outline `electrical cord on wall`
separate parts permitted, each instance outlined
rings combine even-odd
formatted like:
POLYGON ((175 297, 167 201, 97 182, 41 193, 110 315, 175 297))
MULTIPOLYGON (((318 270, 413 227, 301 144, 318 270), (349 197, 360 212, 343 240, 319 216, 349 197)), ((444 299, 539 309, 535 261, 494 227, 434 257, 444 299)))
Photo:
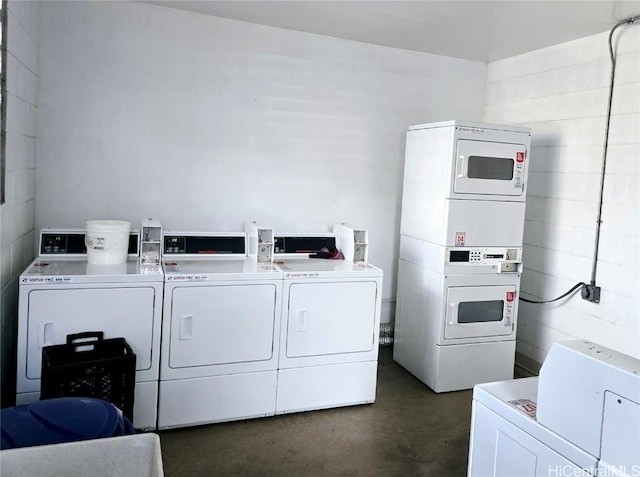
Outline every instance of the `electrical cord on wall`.
POLYGON ((600 287, 596 286, 596 276, 602 215, 604 186, 606 167, 612 104, 614 85, 616 61, 612 40, 615 30, 621 26, 633 24, 640 19, 640 15, 635 15, 619 22, 613 26, 610 32, 608 40, 611 69, 610 83, 604 143, 599 196, 596 233, 591 277, 589 285, 583 282, 578 283, 565 293, 558 297, 550 300, 531 300, 520 297, 520 300, 528 303, 539 304, 550 303, 558 301, 572 294, 580 288, 582 298, 595 303, 599 303, 600 299, 600 287))
POLYGON ((580 282, 575 285, 572 288, 562 295, 556 298, 549 300, 532 300, 520 297, 519 300, 529 303, 535 304, 539 304, 550 303, 555 302, 567 297, 575 292, 581 287, 587 285, 583 282, 580 282))

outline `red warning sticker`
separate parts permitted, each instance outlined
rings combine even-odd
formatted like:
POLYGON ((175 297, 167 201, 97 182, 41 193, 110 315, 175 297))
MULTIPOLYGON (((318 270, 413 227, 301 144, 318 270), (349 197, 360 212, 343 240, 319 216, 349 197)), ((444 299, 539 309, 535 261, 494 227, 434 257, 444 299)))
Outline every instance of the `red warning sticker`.
POLYGON ((507 402, 522 412, 533 418, 537 417, 536 416, 537 410, 537 404, 533 401, 529 399, 517 399, 515 400, 511 400, 507 402))
POLYGON ((515 292, 509 291, 506 294, 506 301, 509 303, 513 302, 515 298, 515 292))
POLYGON ((465 237, 466 233, 464 232, 456 232, 455 241, 455 245, 456 247, 460 247, 465 245, 465 237))
POLYGON ((525 152, 517 152, 516 157, 516 162, 519 163, 523 163, 525 160, 525 152))

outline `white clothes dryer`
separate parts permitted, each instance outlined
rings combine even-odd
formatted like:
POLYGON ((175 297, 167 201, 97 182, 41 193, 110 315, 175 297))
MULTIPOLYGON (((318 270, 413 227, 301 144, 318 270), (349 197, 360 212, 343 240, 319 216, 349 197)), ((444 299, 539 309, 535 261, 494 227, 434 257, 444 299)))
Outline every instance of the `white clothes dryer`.
POLYGON ((164 317, 162 336, 158 427, 162 429, 268 416, 275 414, 282 281, 282 272, 270 263, 257 263, 246 256, 246 237, 244 233, 232 234, 181 233, 167 232, 163 238, 163 265, 165 273, 164 317))
POLYGON ((131 234, 128 262, 117 265, 94 265, 87 262, 84 241, 84 230, 61 230, 45 229, 40 234, 40 256, 20 275, 17 366, 17 404, 25 404, 39 400, 42 353, 42 347, 66 343, 66 335, 89 331, 103 331, 105 338, 124 337, 136 355, 136 367, 134 409, 134 426, 144 429, 155 429, 158 386, 160 339, 162 312, 163 274, 159 267, 140 267, 138 257, 138 233, 131 234))
POLYGON ((284 272, 284 281, 276 414, 369 403, 375 400, 376 388, 382 281, 383 271, 367 263, 317 258, 309 258, 310 254, 325 247, 330 250, 335 249, 336 239, 334 234, 298 235, 276 235, 274 262, 284 272))
MULTIPOLYGON (((521 277, 519 273, 472 273, 465 275, 446 275, 401 259, 398 266, 398 292, 395 323, 394 360, 436 392, 445 392, 472 388, 476 384, 513 378, 518 300, 521 277)), ((473 272, 476 266, 467 268, 473 272)))

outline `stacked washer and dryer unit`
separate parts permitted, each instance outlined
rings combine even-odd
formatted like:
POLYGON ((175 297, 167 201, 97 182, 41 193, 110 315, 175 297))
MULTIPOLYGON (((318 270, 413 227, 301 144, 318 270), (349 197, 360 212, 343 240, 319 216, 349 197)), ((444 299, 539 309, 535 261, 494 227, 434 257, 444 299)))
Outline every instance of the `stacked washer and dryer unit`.
POLYGON ((525 210, 525 191, 530 143, 530 130, 526 128, 455 121, 410 126, 407 136, 403 194, 394 345, 394 359, 437 393, 470 388, 479 383, 513 378, 518 301, 522 266, 522 251, 525 210))

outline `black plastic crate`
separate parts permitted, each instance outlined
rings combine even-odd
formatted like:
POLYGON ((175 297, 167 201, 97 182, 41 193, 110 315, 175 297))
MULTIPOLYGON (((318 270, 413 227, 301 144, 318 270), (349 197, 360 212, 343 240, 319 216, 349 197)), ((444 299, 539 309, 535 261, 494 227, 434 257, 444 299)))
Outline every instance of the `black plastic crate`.
POLYGON ((124 338, 104 339, 103 332, 87 332, 68 335, 66 344, 43 347, 40 399, 63 397, 84 397, 99 398, 109 402, 121 409, 126 417, 133 421, 133 414, 136 356, 124 338))

